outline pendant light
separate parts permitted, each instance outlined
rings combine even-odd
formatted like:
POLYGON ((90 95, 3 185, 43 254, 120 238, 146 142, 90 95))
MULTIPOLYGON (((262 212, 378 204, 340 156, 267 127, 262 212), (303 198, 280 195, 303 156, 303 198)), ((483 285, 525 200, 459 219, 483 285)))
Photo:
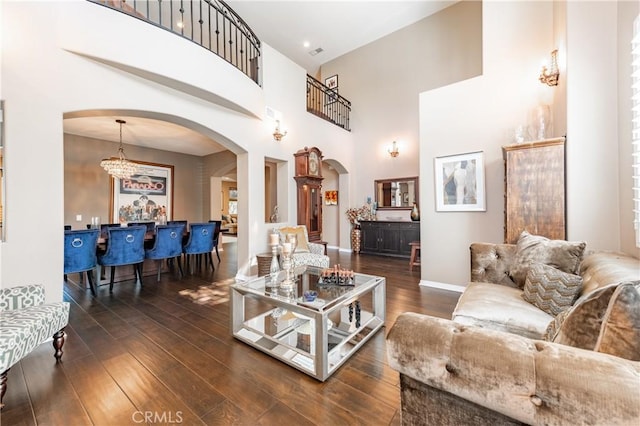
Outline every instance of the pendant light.
POLYGON ((124 152, 122 141, 122 125, 127 123, 125 120, 118 119, 114 121, 120 125, 120 142, 118 152, 118 157, 116 158, 103 159, 100 164, 108 173, 116 178, 123 179, 129 178, 138 171, 138 165, 126 159, 124 152))

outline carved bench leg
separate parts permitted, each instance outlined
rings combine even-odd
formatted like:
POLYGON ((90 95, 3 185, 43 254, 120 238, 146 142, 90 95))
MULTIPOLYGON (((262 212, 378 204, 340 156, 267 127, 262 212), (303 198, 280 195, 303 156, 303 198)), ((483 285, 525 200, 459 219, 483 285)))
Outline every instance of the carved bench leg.
POLYGON ((3 405, 2 401, 7 389, 7 376, 9 369, 6 370, 0 374, 0 409, 5 406, 3 405))
POLYGON ((61 359, 63 353, 62 348, 63 345, 65 340, 64 335, 64 328, 54 334, 53 339, 53 346, 55 350, 54 356, 55 356, 57 362, 59 362, 61 359))

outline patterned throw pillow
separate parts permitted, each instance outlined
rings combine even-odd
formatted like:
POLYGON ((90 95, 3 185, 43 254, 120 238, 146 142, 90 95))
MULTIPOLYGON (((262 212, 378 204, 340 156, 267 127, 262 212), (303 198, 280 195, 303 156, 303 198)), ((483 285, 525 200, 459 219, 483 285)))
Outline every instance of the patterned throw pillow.
POLYGON ((603 318, 599 337, 593 350, 640 362, 640 281, 622 283, 615 289, 603 318))
POLYGON ((571 306, 577 297, 582 286, 582 278, 578 275, 569 274, 547 265, 538 263, 531 266, 526 276, 524 291, 522 295, 523 299, 537 307, 550 315, 555 316, 567 309, 571 306))
POLYGON ((545 237, 532 235, 526 231, 522 231, 516 246, 516 253, 509 274, 518 287, 522 289, 524 286, 527 272, 533 263, 542 263, 556 268, 564 272, 571 274, 578 274, 580 264, 582 260, 586 244, 585 242, 570 242, 562 240, 551 240, 545 237))

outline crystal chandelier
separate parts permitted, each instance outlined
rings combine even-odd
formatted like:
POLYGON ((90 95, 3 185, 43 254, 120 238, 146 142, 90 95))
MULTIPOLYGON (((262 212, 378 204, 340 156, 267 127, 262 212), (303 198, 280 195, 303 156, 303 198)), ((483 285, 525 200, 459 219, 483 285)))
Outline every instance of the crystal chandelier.
POLYGON ((116 178, 122 179, 129 178, 138 171, 138 165, 126 159, 122 143, 122 125, 127 122, 118 118, 116 121, 120 126, 120 143, 118 151, 118 158, 103 159, 100 164, 108 173, 116 178))

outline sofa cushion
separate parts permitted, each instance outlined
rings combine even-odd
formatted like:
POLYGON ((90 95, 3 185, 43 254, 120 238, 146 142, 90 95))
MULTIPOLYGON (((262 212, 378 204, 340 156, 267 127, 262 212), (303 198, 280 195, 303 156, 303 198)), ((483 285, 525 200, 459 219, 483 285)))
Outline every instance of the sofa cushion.
POLYGON ((284 227, 279 230, 280 234, 280 238, 282 242, 286 241, 286 234, 295 234, 297 242, 297 247, 294 253, 309 253, 308 238, 305 226, 293 226, 291 227, 284 227))
POLYGON ((522 289, 524 286, 527 272, 533 263, 543 263, 554 267, 564 272, 572 274, 578 274, 586 245, 586 242, 570 242, 562 240, 551 240, 545 237, 530 234, 526 231, 523 231, 520 236, 516 245, 516 253, 514 257, 514 262, 511 267, 509 273, 513 281, 522 289))
POLYGON ((582 297, 559 319, 561 323, 551 340, 554 342, 589 350, 594 350, 599 336, 604 314, 606 311, 610 300, 619 284, 615 283, 610 285, 600 288, 582 297))
POLYGON ((462 324, 475 326, 507 332, 539 340, 545 334, 547 325, 552 321, 553 317, 523 299, 521 290, 511 287, 492 283, 470 282, 459 300, 452 317, 453 321, 462 324))
POLYGON ((594 350, 632 360, 640 361, 640 281, 620 283, 612 295, 602 321, 600 332, 594 350))
POLYGON ((569 274, 548 265, 536 263, 532 265, 527 273, 525 281, 524 290, 522 295, 523 299, 551 315, 556 316, 561 312, 571 307, 578 295, 582 285, 582 279, 579 275, 569 274))

